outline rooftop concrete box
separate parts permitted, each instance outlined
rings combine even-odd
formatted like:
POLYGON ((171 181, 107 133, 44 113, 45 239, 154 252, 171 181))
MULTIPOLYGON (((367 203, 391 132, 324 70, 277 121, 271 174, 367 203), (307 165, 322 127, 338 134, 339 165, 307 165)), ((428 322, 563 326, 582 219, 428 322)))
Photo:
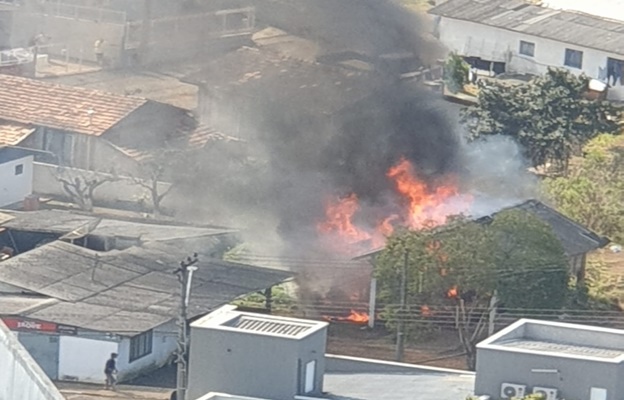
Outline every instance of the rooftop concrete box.
POLYGON ((489 395, 493 399, 504 399, 534 393, 543 393, 547 400, 564 399, 595 400, 618 400, 624 398, 624 330, 620 330, 563 323, 522 319, 477 345, 477 364, 475 386, 475 395, 489 395))
POLYGON ((305 395, 314 396, 322 394, 323 378, 325 367, 325 354, 327 331, 327 323, 322 322, 241 312, 226 306, 198 320, 191 324, 191 337, 188 396, 192 400, 211 392, 227 393, 233 395, 266 398, 273 400, 291 400, 297 395, 305 395))

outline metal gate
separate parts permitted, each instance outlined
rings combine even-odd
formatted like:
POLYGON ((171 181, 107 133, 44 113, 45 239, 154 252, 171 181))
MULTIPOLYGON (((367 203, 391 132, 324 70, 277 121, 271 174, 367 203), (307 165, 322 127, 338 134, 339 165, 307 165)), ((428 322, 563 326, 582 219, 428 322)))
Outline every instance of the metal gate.
POLYGON ((40 334, 34 333, 20 332, 17 337, 21 343, 39 365, 49 378, 54 380, 58 378, 59 348, 59 336, 55 335, 40 334))

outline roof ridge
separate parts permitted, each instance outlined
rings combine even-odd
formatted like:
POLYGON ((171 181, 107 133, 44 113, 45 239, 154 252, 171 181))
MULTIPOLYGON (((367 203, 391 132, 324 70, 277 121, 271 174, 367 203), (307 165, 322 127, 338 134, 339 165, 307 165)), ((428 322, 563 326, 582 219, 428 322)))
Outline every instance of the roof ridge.
POLYGON ((106 91, 62 84, 18 76, 0 74, 0 118, 4 120, 53 128, 78 133, 98 136, 110 129, 131 113, 151 101, 145 98, 133 96, 126 96, 106 91))
POLYGON ((27 81, 32 81, 36 82, 41 85, 49 86, 53 86, 61 88, 65 88, 80 91, 94 93, 100 93, 116 97, 125 98, 135 99, 145 101, 149 101, 149 99, 140 96, 128 95, 124 95, 105 90, 90 88, 82 86, 76 86, 62 83, 52 82, 49 81, 45 78, 39 79, 35 79, 21 76, 9 75, 5 75, 7 76, 27 81))

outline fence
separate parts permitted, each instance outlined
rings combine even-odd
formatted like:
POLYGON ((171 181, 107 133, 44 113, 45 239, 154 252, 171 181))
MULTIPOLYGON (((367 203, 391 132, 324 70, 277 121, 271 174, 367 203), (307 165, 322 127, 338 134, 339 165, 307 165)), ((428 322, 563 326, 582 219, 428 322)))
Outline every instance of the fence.
POLYGON ((38 69, 43 69, 51 65, 61 65, 68 66, 71 64, 83 65, 84 61, 87 56, 84 45, 76 43, 77 44, 61 43, 50 43, 52 44, 41 45, 36 47, 38 69))
POLYGON ((127 20, 126 12, 111 10, 103 8, 83 6, 77 5, 67 4, 60 1, 42 3, 37 11, 52 16, 76 19, 79 20, 92 21, 116 24, 125 24, 127 20))
MULTIPOLYGON (((221 38, 251 34, 255 25, 255 8, 222 10, 217 12, 206 13, 194 15, 163 18, 150 21, 151 42, 150 45, 157 46, 162 43, 171 42, 184 43, 185 41, 196 42, 204 41, 208 38, 221 38)), ((140 31, 140 23, 133 23, 134 30, 140 31)))
POLYGON ((33 48, 17 48, 13 49, 0 51, 0 67, 12 66, 16 65, 32 63, 34 60, 34 55, 35 53, 33 48))

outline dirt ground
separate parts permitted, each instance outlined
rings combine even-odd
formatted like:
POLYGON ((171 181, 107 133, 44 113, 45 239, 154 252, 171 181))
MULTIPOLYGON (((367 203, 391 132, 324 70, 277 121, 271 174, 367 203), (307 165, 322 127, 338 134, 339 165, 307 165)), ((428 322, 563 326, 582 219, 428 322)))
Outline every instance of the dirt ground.
POLYGON ((104 389, 103 385, 88 384, 65 382, 55 382, 56 385, 67 400, 168 400, 171 392, 169 389, 129 386, 130 385, 119 385, 115 391, 104 389))
MULTIPOLYGON (((396 350, 394 337, 381 328, 370 329, 350 323, 331 323, 329 330, 327 352, 333 354, 395 361, 396 350)), ((446 368, 461 369, 466 369, 465 358, 455 332, 449 331, 442 331, 433 338, 413 343, 406 343, 403 362, 446 368)))

